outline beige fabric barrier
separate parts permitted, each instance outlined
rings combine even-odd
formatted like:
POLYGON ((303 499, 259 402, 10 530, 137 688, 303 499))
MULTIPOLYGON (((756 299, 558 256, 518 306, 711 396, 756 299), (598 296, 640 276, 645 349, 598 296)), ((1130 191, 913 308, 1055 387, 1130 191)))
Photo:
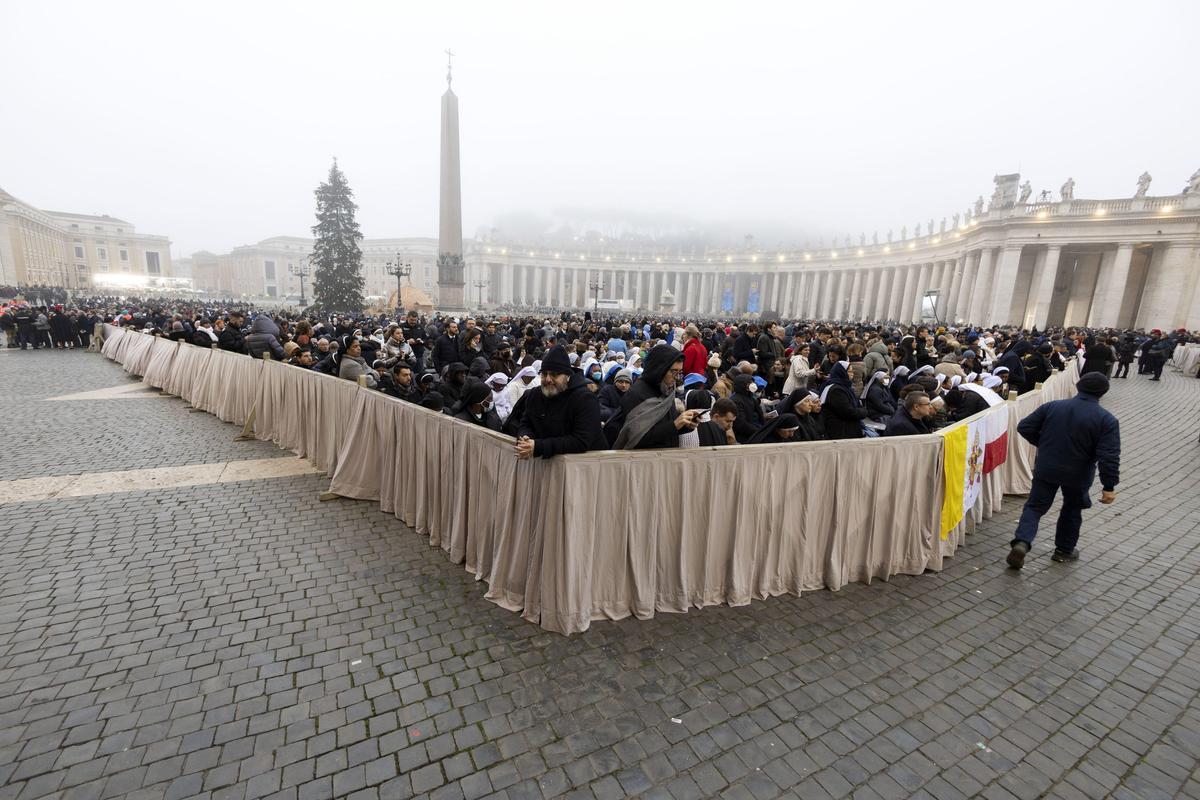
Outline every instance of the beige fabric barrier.
POLYGON ((172 364, 180 348, 180 343, 163 338, 154 338, 143 377, 143 382, 150 386, 168 391, 167 386, 172 364))
POLYGON ((1194 377, 1200 372, 1200 344, 1189 343, 1175 348, 1172 360, 1174 364, 1185 376, 1194 377))
POLYGON ((887 577, 897 573, 920 574, 930 563, 941 505, 940 494, 940 437, 917 437, 677 451, 612 452, 564 457, 565 536, 545 539, 541 626, 564 633, 585 630, 593 619, 648 618, 660 611, 679 612, 714 604, 744 605, 755 599, 887 577))
MULTIPOLYGON (((331 474, 331 491, 345 497, 375 501, 489 585, 485 598, 551 630, 566 634, 587 630, 592 620, 642 617, 717 604, 741 605, 756 599, 939 569, 978 524, 1001 508, 1005 491, 1027 491, 1033 451, 1016 435, 1016 424, 1042 402, 1072 395, 1078 365, 1052 377, 1043 389, 1010 402, 1008 463, 988 475, 974 508, 944 541, 938 535, 943 489, 941 436, 636 452, 608 452, 523 461, 514 458, 512 439, 342 380, 236 354, 180 345, 165 374, 171 390, 224 420, 243 424, 253 409, 255 435, 306 456, 331 474)), ((145 366, 151 352, 147 337, 106 329, 105 356, 145 366)))
POLYGON ((259 380, 264 362, 241 354, 218 350, 211 351, 210 365, 205 374, 207 386, 202 390, 210 405, 207 410, 223 421, 244 425, 254 407, 259 388, 259 380))
POLYGON ((256 397, 255 434, 258 439, 273 441, 281 447, 309 459, 320 471, 332 472, 336 467, 339 446, 345 439, 358 387, 354 382, 295 368, 280 362, 270 361, 261 365, 259 389, 256 397))
POLYGON ((103 338, 101 348, 101 354, 108 358, 121 363, 121 359, 117 358, 117 354, 122 345, 125 334, 124 329, 108 324, 102 324, 103 338))
POLYGON ((489 581, 488 600, 538 621, 542 537, 554 538, 563 536, 562 460, 517 461, 513 454, 512 439, 368 389, 356 394, 330 490, 345 497, 378 501, 383 511, 391 513, 447 552, 454 563, 463 563, 478 579, 489 581))
POLYGON ((196 401, 201 385, 199 378, 210 360, 214 349, 181 344, 174 360, 163 390, 181 397, 197 408, 196 401))
POLYGON ((128 336, 128 342, 122 353, 123 358, 122 363, 126 372, 139 377, 145 374, 156 339, 156 337, 142 335, 128 336))

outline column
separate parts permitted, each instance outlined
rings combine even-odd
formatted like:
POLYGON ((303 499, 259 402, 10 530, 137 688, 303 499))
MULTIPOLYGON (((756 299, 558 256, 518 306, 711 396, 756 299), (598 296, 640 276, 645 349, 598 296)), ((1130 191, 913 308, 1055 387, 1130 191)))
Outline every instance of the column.
POLYGON ((888 319, 901 322, 901 311, 904 295, 904 285, 907 273, 906 267, 898 266, 892 269, 892 280, 888 300, 888 319))
POLYGON ((872 310, 873 318, 877 321, 885 320, 887 316, 887 299, 891 280, 890 275, 890 270, 886 268, 877 269, 876 287, 872 310))
MULTIPOLYGON (((1040 330, 1044 330, 1047 324, 1057 276, 1061 252, 1061 247, 1057 245, 1047 246, 1041 271, 1036 284, 1032 286, 1034 310, 1032 325, 1040 330)), ((1132 246, 1129 250, 1130 258, 1132 254, 1132 246)), ((1129 269, 1127 260, 1125 269, 1129 269)))
POLYGON ((877 290, 878 274, 878 270, 866 270, 863 274, 863 280, 860 315, 860 320, 869 320, 875 318, 873 306, 877 290))
POLYGON ((1191 297, 1188 290, 1191 285, 1191 276, 1200 266, 1200 253, 1194 243, 1184 240, 1156 245, 1148 269, 1137 321, 1138 326, 1149 329, 1156 327, 1166 331, 1183 327, 1191 312, 1191 297), (1159 248, 1166 248, 1160 255, 1159 248))
POLYGON ((823 283, 822 272, 819 271, 809 272, 809 281, 805 303, 806 311, 805 316, 810 319, 817 319, 819 315, 820 302, 819 301, 820 294, 823 289, 823 283))
POLYGON ((923 317, 923 305, 925 293, 930 285, 933 266, 931 262, 926 262, 913 270, 917 275, 914 288, 914 293, 912 309, 913 320, 919 323, 923 317))
MULTIPOLYGON (((993 287, 991 309, 989 324, 1009 324, 1013 322, 1012 304, 1022 250, 1020 245, 1004 247, 995 268, 995 275, 992 283, 993 287)), ((1082 323, 1087 323, 1085 317, 1082 323)))
POLYGON ((970 313, 968 315, 968 320, 977 325, 987 325, 993 321, 982 319, 988 312, 990 297, 990 288, 994 255, 994 250, 990 246, 981 250, 979 263, 971 293, 970 313))
POLYGON ((824 280, 823 300, 821 306, 820 317, 825 320, 833 319, 834 298, 836 297, 839 277, 838 273, 832 270, 825 271, 824 280))
POLYGON ((961 285, 962 271, 964 260, 961 256, 948 262, 950 275, 945 306, 945 317, 948 322, 953 322, 956 317, 958 296, 961 285))
POLYGON ((981 258, 981 251, 973 251, 964 255, 960 283, 960 288, 955 307, 956 319, 969 320, 974 286, 976 279, 981 258))
POLYGON ((939 317, 943 322, 947 322, 951 319, 948 312, 953 292, 953 284, 955 276, 955 269, 956 263, 954 259, 947 259, 943 263, 942 277, 939 286, 940 292, 938 306, 939 317))
POLYGON ((851 320, 860 320, 861 316, 858 309, 862 287, 862 272, 859 270, 855 270, 851 273, 850 284, 850 291, 849 304, 847 310, 847 318, 851 320))
MULTIPOLYGON (((1096 327, 1118 327, 1121 309, 1126 289, 1134 248, 1132 243, 1120 243, 1117 248, 1115 258, 1107 275, 1103 274, 1098 282, 1092 309, 1092 325, 1096 327)), ((1041 298, 1039 293, 1039 310, 1041 298)))
POLYGON ((897 273, 898 288, 897 320, 902 323, 907 323, 911 322, 913 303, 912 297, 915 292, 917 277, 919 266, 914 264, 903 267, 897 273))
POLYGON ((784 294, 781 313, 787 317, 793 317, 794 282, 795 273, 789 272, 786 276, 784 287, 784 294))

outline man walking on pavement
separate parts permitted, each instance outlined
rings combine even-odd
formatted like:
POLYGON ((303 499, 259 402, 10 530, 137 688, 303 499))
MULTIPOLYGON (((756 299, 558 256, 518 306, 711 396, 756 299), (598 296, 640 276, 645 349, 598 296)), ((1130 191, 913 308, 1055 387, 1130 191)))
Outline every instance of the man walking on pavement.
POLYGON ((1031 490, 1020 518, 1007 560, 1009 568, 1020 570, 1035 538, 1040 519, 1049 510, 1057 491, 1062 490, 1063 502, 1056 527, 1055 550, 1051 557, 1056 562, 1075 561, 1083 510, 1091 507, 1089 492, 1098 468, 1102 487, 1101 504, 1111 504, 1116 500, 1115 488, 1119 480, 1120 438, 1118 420, 1099 405, 1099 399, 1109 390, 1109 380, 1102 372, 1084 374, 1076 384, 1078 394, 1074 398, 1050 402, 1041 406, 1019 423, 1018 433, 1037 448, 1031 490))

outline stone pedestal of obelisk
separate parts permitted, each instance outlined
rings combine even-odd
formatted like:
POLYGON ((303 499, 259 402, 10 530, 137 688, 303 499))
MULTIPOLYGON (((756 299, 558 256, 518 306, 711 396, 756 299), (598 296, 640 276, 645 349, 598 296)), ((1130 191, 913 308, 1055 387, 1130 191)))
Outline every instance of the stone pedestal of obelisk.
POLYGON ((458 109, 457 97, 450 88, 450 76, 448 72, 448 87, 441 100, 441 132, 440 209, 438 269, 437 279, 439 288, 438 311, 465 314, 464 295, 465 285, 462 236, 458 109))

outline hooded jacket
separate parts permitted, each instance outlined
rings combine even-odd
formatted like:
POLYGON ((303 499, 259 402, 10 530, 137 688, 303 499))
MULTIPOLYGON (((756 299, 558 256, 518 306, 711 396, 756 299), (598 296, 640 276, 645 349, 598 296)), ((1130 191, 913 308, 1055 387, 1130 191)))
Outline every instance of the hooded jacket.
MULTIPOLYGON (((664 397, 661 385, 667 373, 675 363, 682 361, 683 354, 670 345, 660 344, 651 349, 643 363, 643 373, 621 397, 621 411, 612 417, 605 427, 605 434, 609 442, 615 443, 631 413, 644 402, 661 402, 664 397)), ((636 442, 635 449, 666 448, 678 446, 678 431, 674 426, 674 420, 680 414, 672 402, 664 415, 636 442)))
POLYGON ((863 361, 868 377, 878 371, 883 371, 891 376, 891 360, 885 343, 881 341, 877 341, 869 347, 863 361))
POLYGON ((250 334, 245 337, 245 347, 250 356, 254 358, 261 358, 264 352, 269 352, 273 359, 283 361, 286 357, 278 338, 280 334, 279 328, 273 320, 265 316, 259 316, 252 322, 250 334))

